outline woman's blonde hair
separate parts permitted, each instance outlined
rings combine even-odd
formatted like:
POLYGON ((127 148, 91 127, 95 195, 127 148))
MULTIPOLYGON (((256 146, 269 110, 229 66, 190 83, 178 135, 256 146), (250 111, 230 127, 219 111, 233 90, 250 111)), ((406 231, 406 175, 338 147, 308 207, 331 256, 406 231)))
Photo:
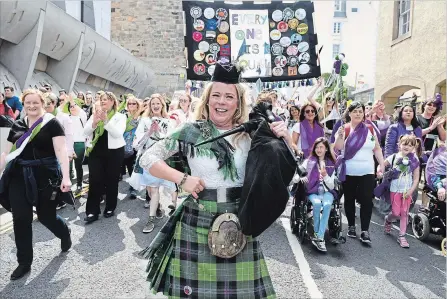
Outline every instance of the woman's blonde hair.
POLYGON ((273 105, 273 96, 275 96, 277 95, 272 92, 268 92, 262 91, 258 96, 256 100, 256 104, 260 103, 261 102, 265 102, 273 105))
POLYGON ((27 89, 22 93, 21 97, 21 101, 23 104, 26 97, 27 96, 33 94, 35 94, 39 96, 42 104, 45 105, 45 100, 44 96, 42 92, 36 89, 27 89))
POLYGON ((151 103, 154 99, 158 99, 161 103, 162 105, 162 109, 161 114, 163 118, 166 118, 168 116, 167 112, 167 108, 166 103, 162 95, 160 94, 152 94, 150 98, 148 104, 147 102, 147 107, 142 116, 144 117, 148 117, 152 118, 154 116, 151 107, 151 103))
POLYGON ((105 92, 100 96, 100 100, 104 97, 109 100, 112 100, 113 102, 113 104, 112 109, 116 111, 117 111, 118 107, 118 101, 115 95, 111 92, 105 92))
POLYGON ((142 104, 140 100, 133 96, 127 98, 126 103, 126 107, 130 101, 135 101, 137 105, 137 108, 134 113, 131 113, 128 111, 130 115, 134 118, 138 117, 140 115, 142 107, 142 104))
POLYGON ((322 117, 325 118, 329 115, 327 108, 327 100, 330 98, 332 98, 334 102, 332 108, 337 110, 338 112, 338 103, 336 99, 337 98, 334 92, 328 92, 323 96, 322 101, 321 107, 322 109, 322 117))
POLYGON ((45 103, 43 104, 48 105, 51 103, 57 104, 58 97, 57 99, 57 96, 53 93, 47 92, 42 95, 45 102, 45 103))
MULTIPOLYGON (((248 120, 248 114, 246 102, 246 94, 244 86, 239 83, 234 85, 237 92, 238 104, 237 108, 232 120, 233 125, 240 125, 248 120)), ((212 81, 205 89, 203 94, 201 100, 196 108, 195 115, 195 120, 209 120, 209 102, 214 83, 212 81)), ((239 133, 234 135, 234 141, 236 145, 241 138, 248 135, 245 133, 239 133)))
MULTIPOLYGON (((186 94, 181 94, 175 105, 175 109, 181 109, 180 104, 180 98, 184 96, 188 98, 189 102, 189 105, 191 105, 192 101, 192 97, 188 94, 184 93, 186 94)), ((189 111, 189 107, 188 105, 188 109, 189 111)))

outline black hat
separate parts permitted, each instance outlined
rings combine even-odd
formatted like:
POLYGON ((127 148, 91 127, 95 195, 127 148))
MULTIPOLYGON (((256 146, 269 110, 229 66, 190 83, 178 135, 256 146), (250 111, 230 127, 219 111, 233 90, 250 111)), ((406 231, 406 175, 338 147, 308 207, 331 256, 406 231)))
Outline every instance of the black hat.
POLYGON ((394 106, 394 108, 398 108, 402 107, 402 104, 400 103, 396 103, 394 106))
POLYGON ((222 64, 219 62, 217 62, 216 65, 213 75, 211 79, 212 82, 219 82, 229 84, 236 84, 240 82, 241 70, 240 66, 236 62, 231 64, 222 64))

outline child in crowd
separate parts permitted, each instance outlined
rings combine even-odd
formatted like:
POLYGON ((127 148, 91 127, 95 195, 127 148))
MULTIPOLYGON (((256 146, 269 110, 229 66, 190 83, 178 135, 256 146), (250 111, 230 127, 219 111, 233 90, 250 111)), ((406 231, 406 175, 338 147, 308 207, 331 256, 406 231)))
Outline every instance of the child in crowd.
POLYGON ((385 162, 385 166, 391 166, 391 171, 390 198, 392 207, 392 211, 385 217, 385 234, 391 234, 392 221, 400 217, 400 233, 397 241, 402 248, 409 248, 409 245, 405 237, 408 221, 408 216, 409 210, 412 200, 412 195, 417 188, 419 183, 419 176, 420 172, 419 167, 419 160, 415 152, 416 147, 420 147, 420 143, 415 135, 403 135, 399 141, 399 152, 388 157, 385 162))

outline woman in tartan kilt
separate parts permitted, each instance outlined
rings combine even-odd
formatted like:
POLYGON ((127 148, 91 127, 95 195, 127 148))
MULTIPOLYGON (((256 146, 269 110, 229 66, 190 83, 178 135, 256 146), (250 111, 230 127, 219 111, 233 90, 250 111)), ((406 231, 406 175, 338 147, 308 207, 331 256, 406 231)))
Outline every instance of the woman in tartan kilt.
MULTIPOLYGON (((155 293, 161 292, 170 298, 276 298, 275 293, 258 239, 247 236, 242 250, 235 256, 228 258, 216 257, 214 247, 208 246, 210 228, 219 215, 230 213, 237 214, 241 190, 244 182, 246 162, 251 140, 245 132, 220 139, 199 147, 194 145, 235 127, 247 120, 247 111, 244 88, 239 83, 240 74, 236 66, 223 66, 218 63, 211 83, 206 89, 196 112, 198 121, 185 124, 154 145, 144 153, 141 159, 141 166, 155 176, 178 183, 181 188, 191 194, 177 209, 152 242, 150 246, 140 254, 149 259, 147 270, 151 290, 155 293), (168 166, 164 161, 178 152, 187 159, 192 176, 182 173, 168 166)), ((278 137, 284 137, 291 142, 285 123, 281 121, 271 124, 272 131, 278 137)))

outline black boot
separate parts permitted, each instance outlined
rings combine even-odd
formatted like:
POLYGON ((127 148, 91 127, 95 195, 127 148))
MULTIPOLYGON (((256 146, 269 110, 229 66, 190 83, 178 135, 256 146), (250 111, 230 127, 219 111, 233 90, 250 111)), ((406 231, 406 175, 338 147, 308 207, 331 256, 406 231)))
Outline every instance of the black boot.
POLYGON ((72 245, 71 236, 71 230, 72 229, 68 228, 68 236, 64 237, 66 238, 61 239, 61 248, 62 252, 66 252, 70 249, 72 245))
POLYGON ((12 280, 16 280, 21 278, 31 270, 31 266, 29 265, 19 265, 13 272, 11 275, 10 279, 12 280))

